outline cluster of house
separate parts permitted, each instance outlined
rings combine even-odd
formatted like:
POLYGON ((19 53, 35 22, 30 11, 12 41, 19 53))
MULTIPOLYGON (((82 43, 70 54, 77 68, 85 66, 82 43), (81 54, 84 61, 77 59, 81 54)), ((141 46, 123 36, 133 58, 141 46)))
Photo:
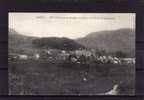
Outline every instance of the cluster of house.
POLYGON ((70 53, 70 55, 68 57, 70 61, 80 63, 94 62, 100 64, 109 64, 107 63, 111 64, 109 63, 114 64, 135 64, 135 58, 119 58, 115 56, 107 55, 98 55, 94 52, 87 50, 77 50, 75 51, 70 53))
POLYGON ((114 56, 108 55, 97 55, 96 53, 89 50, 79 50, 71 51, 61 50, 57 50, 49 49, 51 50, 46 50, 42 52, 36 53, 32 54, 34 55, 20 54, 14 54, 9 55, 9 59, 14 60, 12 59, 25 60, 31 59, 36 60, 42 59, 49 60, 61 60, 65 61, 66 60, 71 62, 80 63, 85 63, 93 61, 96 63, 107 63, 120 64, 124 63, 129 64, 135 64, 135 58, 119 58, 114 56))

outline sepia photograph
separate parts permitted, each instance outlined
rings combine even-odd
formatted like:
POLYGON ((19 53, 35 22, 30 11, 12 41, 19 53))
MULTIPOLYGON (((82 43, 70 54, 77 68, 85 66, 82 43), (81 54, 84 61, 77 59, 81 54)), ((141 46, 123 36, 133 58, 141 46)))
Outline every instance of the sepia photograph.
POLYGON ((8 12, 8 17, 8 73, 9 95, 79 95, 135 95, 135 62, 136 58, 135 53, 135 34, 136 26, 135 28, 136 13, 52 13, 44 12, 40 13, 32 12, 8 12))

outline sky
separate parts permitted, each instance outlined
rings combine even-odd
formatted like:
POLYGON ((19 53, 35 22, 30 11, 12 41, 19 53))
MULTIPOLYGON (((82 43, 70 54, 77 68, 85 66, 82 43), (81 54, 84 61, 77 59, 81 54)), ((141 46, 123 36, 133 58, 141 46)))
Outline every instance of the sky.
POLYGON ((42 37, 67 37, 73 39, 83 37, 92 32, 95 32, 107 30, 115 30, 123 28, 130 28, 135 29, 135 13, 20 13, 10 12, 9 15, 9 28, 13 28, 14 29, 21 34, 29 36, 42 37))

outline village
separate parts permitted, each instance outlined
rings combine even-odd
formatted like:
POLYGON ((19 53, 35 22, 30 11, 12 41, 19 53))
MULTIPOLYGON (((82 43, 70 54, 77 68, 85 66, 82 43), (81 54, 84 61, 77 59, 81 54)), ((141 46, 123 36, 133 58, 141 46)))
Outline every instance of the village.
POLYGON ((135 64, 135 58, 117 57, 112 55, 108 55, 107 53, 107 55, 101 54, 95 50, 91 50, 81 49, 70 51, 54 49, 45 50, 47 49, 43 50, 42 50, 36 53, 30 54, 32 55, 26 54, 9 54, 9 58, 7 59, 12 60, 35 60, 52 61, 67 61, 80 64, 85 63, 95 62, 97 64, 135 64))

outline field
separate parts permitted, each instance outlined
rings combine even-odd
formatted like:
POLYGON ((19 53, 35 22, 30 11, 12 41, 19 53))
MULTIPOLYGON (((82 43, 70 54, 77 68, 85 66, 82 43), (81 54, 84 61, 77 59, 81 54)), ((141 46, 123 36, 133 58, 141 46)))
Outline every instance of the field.
POLYGON ((135 67, 134 65, 130 65, 106 64, 98 64, 94 63, 86 64, 80 64, 68 62, 55 61, 37 60, 17 60, 15 61, 9 61, 9 94, 12 95, 96 95, 100 93, 104 93, 112 89, 113 85, 121 83, 120 86, 121 91, 119 95, 132 95, 134 94, 135 86, 135 67))

